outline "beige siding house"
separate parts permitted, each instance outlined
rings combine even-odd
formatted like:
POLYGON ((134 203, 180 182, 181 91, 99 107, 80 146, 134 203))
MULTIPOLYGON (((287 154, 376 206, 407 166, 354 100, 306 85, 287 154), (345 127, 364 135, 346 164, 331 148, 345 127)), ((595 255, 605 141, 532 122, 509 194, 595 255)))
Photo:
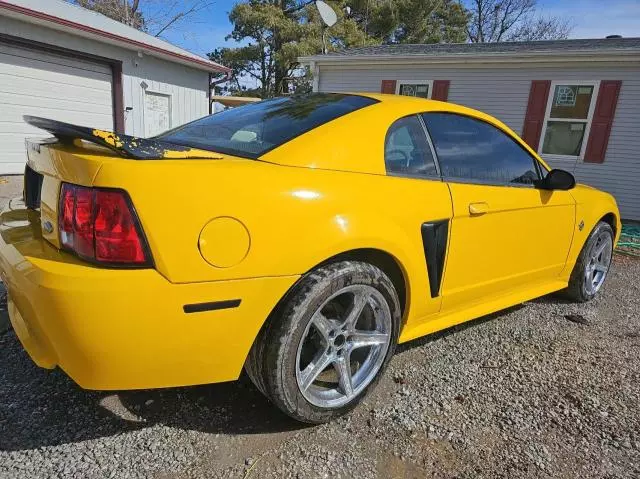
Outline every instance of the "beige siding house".
POLYGON ((353 92, 362 91, 414 95, 443 100, 479 109, 499 118, 519 134, 553 166, 573 172, 579 181, 605 190, 616 196, 624 219, 640 220, 640 38, 608 38, 595 40, 576 40, 487 44, 392 45, 368 47, 302 58, 313 70, 315 91, 353 92))

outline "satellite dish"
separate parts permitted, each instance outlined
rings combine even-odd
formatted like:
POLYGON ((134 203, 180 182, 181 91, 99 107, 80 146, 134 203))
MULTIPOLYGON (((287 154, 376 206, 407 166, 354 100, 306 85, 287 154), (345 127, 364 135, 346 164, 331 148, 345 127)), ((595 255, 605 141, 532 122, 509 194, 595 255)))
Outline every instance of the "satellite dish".
POLYGON ((333 8, 323 1, 321 0, 316 0, 315 3, 319 13, 323 21, 327 27, 332 27, 337 21, 337 15, 333 8))

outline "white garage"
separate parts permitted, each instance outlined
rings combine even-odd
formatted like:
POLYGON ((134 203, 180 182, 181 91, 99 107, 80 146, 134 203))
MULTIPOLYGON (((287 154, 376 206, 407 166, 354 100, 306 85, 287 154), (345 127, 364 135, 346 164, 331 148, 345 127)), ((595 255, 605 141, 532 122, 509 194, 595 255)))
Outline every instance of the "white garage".
POLYGON ((45 132, 29 126, 21 119, 25 115, 39 116, 66 122, 139 136, 150 136, 203 116, 210 112, 211 74, 229 71, 225 67, 96 13, 61 0, 0 0, 0 140, 3 148, 0 157, 0 174, 19 174, 23 172, 26 159, 24 145, 25 137, 49 136, 45 132))
POLYGON ((0 41, 0 109, 3 113, 0 122, 0 140, 3 147, 3 154, 1 158, 3 173, 21 173, 24 168, 24 141, 27 136, 31 137, 42 135, 42 131, 28 125, 22 119, 23 115, 49 117, 75 124, 85 124, 108 130, 114 129, 112 72, 110 65, 101 64, 8 44, 0 41))

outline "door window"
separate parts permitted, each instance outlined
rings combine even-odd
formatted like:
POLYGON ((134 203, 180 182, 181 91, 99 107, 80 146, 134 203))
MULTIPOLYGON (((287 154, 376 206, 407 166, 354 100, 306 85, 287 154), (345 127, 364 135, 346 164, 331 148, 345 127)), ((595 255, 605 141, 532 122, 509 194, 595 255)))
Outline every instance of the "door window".
POLYGON ((436 151, 442 175, 446 178, 468 180, 474 182, 500 184, 529 185, 540 178, 539 171, 532 156, 510 136, 497 128, 483 121, 460 115, 447 113, 426 113, 422 115, 425 122, 436 151))
POLYGON ((411 176, 438 176, 432 152, 420 119, 415 115, 399 119, 389 128, 385 142, 385 162, 387 174, 393 173, 411 176))

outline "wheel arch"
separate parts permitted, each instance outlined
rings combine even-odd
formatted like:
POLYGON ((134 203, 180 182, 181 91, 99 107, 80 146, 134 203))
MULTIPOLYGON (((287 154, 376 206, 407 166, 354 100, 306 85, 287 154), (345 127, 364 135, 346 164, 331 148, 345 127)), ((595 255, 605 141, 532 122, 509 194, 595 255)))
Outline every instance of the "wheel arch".
POLYGON ((621 222, 619 213, 615 202, 611 198, 611 204, 607 205, 603 205, 598 202, 579 202, 577 205, 577 223, 573 241, 567 259, 566 265, 559 278, 569 281, 571 273, 575 265, 579 255, 591 232, 599 222, 603 221, 612 227, 614 235, 614 248, 620 236, 621 228, 621 222), (580 228, 581 222, 584 228, 580 228))
POLYGON ((408 287, 409 283, 408 276, 400 261, 394 256, 388 252, 377 248, 358 248, 337 254, 319 263, 309 270, 309 272, 324 265, 332 263, 346 260, 366 262, 375 266, 381 270, 388 276, 395 288, 400 302, 401 312, 404 323, 405 314, 408 309, 408 287))
POLYGON ((400 333, 406 322, 409 306, 410 285, 406 269, 398 258, 387 251, 371 247, 364 247, 344 251, 333 255, 321 261, 310 268, 285 292, 269 313, 255 337, 251 349, 252 349, 260 337, 269 327, 277 313, 295 292, 306 275, 320 267, 337 262, 346 260, 367 262, 381 269, 389 278, 396 289, 400 304, 402 321, 400 327, 400 333))
POLYGON ((618 227, 619 218, 612 212, 610 212, 602 216, 598 222, 603 221, 610 225, 613 230, 614 234, 614 237, 617 237, 619 228, 618 227))
POLYGON ((398 258, 389 252, 382 249, 371 247, 364 247, 347 250, 333 255, 321 261, 309 268, 300 277, 286 292, 273 308, 265 321, 266 325, 282 304, 287 301, 307 274, 325 265, 346 260, 366 262, 379 268, 389 277, 397 292, 400 303, 402 319, 401 329, 405 322, 409 307, 410 285, 406 269, 398 258))

